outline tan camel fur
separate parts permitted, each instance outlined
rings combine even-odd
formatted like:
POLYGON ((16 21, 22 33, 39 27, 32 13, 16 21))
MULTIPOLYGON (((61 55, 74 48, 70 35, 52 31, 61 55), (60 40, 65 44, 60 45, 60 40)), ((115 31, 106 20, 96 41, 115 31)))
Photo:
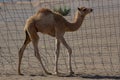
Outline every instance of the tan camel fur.
POLYGON ((51 36, 56 38, 56 48, 55 55, 56 53, 55 60, 55 72, 57 75, 60 74, 58 70, 58 61, 60 49, 60 43, 62 43, 67 49, 69 54, 68 58, 69 62, 70 75, 74 74, 73 69, 72 71, 71 58, 72 51, 70 47, 65 40, 64 37, 65 32, 72 32, 78 30, 82 24, 82 23, 84 19, 87 14, 93 11, 93 9, 84 7, 80 7, 82 8, 78 8, 74 21, 74 22, 71 23, 66 20, 63 16, 58 13, 57 13, 45 8, 40 9, 39 11, 28 19, 27 18, 26 24, 24 30, 26 34, 26 38, 23 45, 20 49, 19 54, 19 59, 18 70, 18 74, 22 75, 21 70, 20 72, 20 67, 23 54, 24 51, 27 45, 31 42, 33 43, 34 50, 35 56, 40 62, 43 69, 45 73, 50 75, 51 73, 48 72, 44 66, 41 60, 41 57, 39 53, 38 47, 39 37, 37 33, 37 32, 41 32, 41 33, 50 35, 51 36))

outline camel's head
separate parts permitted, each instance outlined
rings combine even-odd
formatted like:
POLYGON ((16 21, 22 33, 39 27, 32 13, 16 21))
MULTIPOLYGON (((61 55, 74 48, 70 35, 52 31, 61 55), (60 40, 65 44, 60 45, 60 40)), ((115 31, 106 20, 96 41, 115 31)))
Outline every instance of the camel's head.
POLYGON ((87 15, 87 14, 92 12, 94 10, 92 8, 80 7, 82 8, 78 8, 79 12, 83 15, 87 15))

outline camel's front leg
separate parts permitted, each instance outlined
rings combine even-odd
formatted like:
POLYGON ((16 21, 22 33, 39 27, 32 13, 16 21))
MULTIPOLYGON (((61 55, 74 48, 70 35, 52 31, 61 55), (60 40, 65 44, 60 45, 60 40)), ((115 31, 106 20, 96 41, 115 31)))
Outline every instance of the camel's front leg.
POLYGON ((59 41, 67 48, 69 55, 68 54, 69 59, 68 57, 70 71, 70 75, 74 74, 73 70, 72 69, 71 60, 72 50, 65 40, 63 36, 58 36, 59 41))
POLYGON ((60 50, 60 42, 57 38, 56 40, 56 45, 55 58, 55 74, 59 74, 58 67, 58 61, 60 50))

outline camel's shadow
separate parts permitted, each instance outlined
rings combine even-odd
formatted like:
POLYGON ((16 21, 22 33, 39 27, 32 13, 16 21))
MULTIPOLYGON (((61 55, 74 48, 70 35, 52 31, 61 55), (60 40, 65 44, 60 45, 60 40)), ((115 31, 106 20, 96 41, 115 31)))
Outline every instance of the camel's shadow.
POLYGON ((109 76, 105 75, 87 75, 75 74, 79 77, 92 79, 115 79, 116 80, 116 79, 120 80, 120 76, 111 76, 107 75, 109 76))
POLYGON ((120 80, 120 76, 115 76, 103 75, 90 74, 74 74, 72 75, 65 74, 58 76, 61 77, 78 77, 82 78, 95 79, 115 79, 116 80, 116 79, 120 80))
MULTIPOLYGON (((82 78, 95 79, 113 79, 118 80, 116 79, 120 80, 120 76, 115 76, 103 75, 89 74, 75 74, 71 75, 64 73, 61 74, 56 76, 61 77, 78 77, 82 78)), ((39 76, 43 76, 44 75, 39 75, 39 76)), ((51 76, 55 76, 57 75, 53 75, 51 76)), ((33 75, 36 76, 38 75, 33 75)), ((46 76, 46 77, 47 77, 48 76, 46 76)), ((44 76, 44 77, 45 77, 45 76, 44 76)))

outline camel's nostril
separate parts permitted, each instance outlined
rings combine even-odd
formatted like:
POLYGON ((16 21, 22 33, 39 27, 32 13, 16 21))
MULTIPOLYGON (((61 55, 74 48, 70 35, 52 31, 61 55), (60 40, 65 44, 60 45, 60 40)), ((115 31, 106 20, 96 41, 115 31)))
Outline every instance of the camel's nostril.
POLYGON ((94 9, 91 9, 91 13, 93 10, 94 9))

